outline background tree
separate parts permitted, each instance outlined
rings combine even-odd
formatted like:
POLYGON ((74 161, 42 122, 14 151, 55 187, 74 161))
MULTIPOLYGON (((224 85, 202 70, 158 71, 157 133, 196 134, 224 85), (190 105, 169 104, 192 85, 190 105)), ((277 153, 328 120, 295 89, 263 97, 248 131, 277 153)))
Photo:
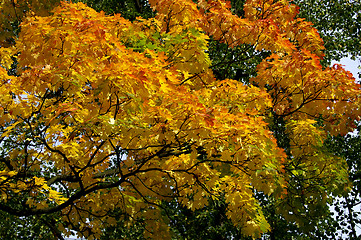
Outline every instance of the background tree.
MULTIPOLYGON (((338 61, 343 57, 350 57, 355 60, 358 59, 360 62, 361 38, 360 34, 361 20, 361 3, 358 1, 293 1, 297 4, 301 6, 299 15, 314 23, 314 25, 319 31, 325 43, 325 52, 326 56, 323 62, 328 65, 331 60, 338 61)), ((333 203, 336 211, 336 220, 333 225, 334 232, 339 232, 338 238, 341 239, 341 232, 343 236, 348 235, 349 239, 358 239, 356 232, 357 226, 360 222, 360 218, 359 214, 356 210, 359 205, 360 199, 358 193, 360 177, 356 174, 360 171, 357 155, 359 147, 359 131, 356 136, 352 135, 341 136, 329 139, 328 144, 330 149, 346 159, 349 167, 349 175, 350 179, 353 183, 353 187, 349 194, 341 198, 335 199, 333 203)), ((329 216, 328 221, 333 221, 329 216)))
POLYGON ((340 136, 329 139, 327 143, 333 151, 346 159, 349 167, 349 177, 352 182, 352 188, 350 192, 346 194, 341 198, 337 199, 334 204, 335 208, 337 223, 337 230, 350 239, 359 239, 360 237, 357 233, 357 229, 360 227, 361 219, 359 207, 361 202, 360 191, 360 151, 359 151, 361 142, 360 141, 359 128, 357 134, 358 135, 347 135, 344 137, 340 136))
POLYGON ((325 56, 324 61, 329 64, 333 60, 338 61, 343 57, 351 56, 353 59, 361 57, 361 31, 360 33, 361 26, 361 5, 360 1, 340 0, 325 1, 315 0, 295 0, 294 3, 300 6, 300 12, 299 16, 313 23, 315 28, 319 30, 321 36, 325 43, 325 56))
POLYGON ((103 11, 109 14, 116 14, 121 13, 122 17, 123 17, 132 21, 138 17, 147 18, 153 17, 155 15, 151 8, 150 3, 146 0, 126 0, 122 1, 110 0, 81 0, 78 2, 82 2, 93 8, 98 11, 103 11))

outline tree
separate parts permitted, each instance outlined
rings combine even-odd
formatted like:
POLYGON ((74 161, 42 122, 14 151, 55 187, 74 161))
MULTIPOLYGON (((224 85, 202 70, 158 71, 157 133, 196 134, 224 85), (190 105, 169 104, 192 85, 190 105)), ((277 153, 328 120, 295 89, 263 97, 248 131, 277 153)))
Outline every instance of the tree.
POLYGON ((70 228, 89 238, 99 237, 102 228, 117 222, 111 213, 116 207, 123 221, 141 221, 146 224, 145 233, 153 237, 157 235, 168 236, 167 216, 161 214, 162 202, 174 200, 193 211, 207 205, 210 200, 225 199, 227 217, 247 235, 256 236, 270 229, 255 195, 257 191, 279 199, 275 207, 288 219, 300 222, 309 220, 304 217, 319 210, 327 199, 327 195, 340 193, 347 185, 347 171, 341 159, 325 151, 322 141, 329 134, 345 133, 354 127, 352 122, 359 117, 358 103, 360 92, 351 75, 339 66, 323 69, 320 64, 323 48, 321 39, 310 23, 295 18, 297 8, 286 1, 246 1, 243 17, 232 15, 229 4, 222 1, 168 1, 149 1, 157 12, 155 18, 144 19, 138 18, 131 22, 118 15, 110 16, 94 11, 83 4, 63 3, 48 17, 30 16, 21 25, 21 31, 14 47, 1 48, 1 67, 2 91, 0 124, 2 150, 1 159, 1 195, 0 210, 16 216, 46 216, 59 223, 58 227, 65 235, 70 228), (256 51, 268 51, 269 56, 258 65, 256 74, 247 80, 248 84, 224 78, 215 71, 209 56, 208 42, 210 38, 229 48, 253 46, 256 51), (277 128, 273 124, 278 118, 285 122, 283 131, 290 143, 283 146, 276 142, 277 128), (16 76, 8 75, 14 55, 18 62, 16 76), (60 214, 60 220, 52 214, 60 214))
POLYGON ((338 61, 343 57, 351 56, 353 58, 360 58, 361 54, 360 30, 361 28, 361 5, 360 1, 340 0, 325 1, 321 0, 295 0, 293 2, 301 7, 299 16, 313 23, 315 28, 319 30, 321 36, 325 43, 326 51, 325 62, 329 64, 332 59, 338 61))
POLYGON ((151 8, 147 0, 125 0, 121 1, 113 0, 81 0, 80 2, 86 3, 89 6, 93 8, 98 11, 103 11, 108 14, 114 14, 121 13, 122 17, 132 21, 138 17, 147 18, 154 17, 154 13, 151 8))
POLYGON ((19 25, 26 14, 34 15, 47 16, 54 7, 59 4, 60 0, 48 0, 50 1, 34 0, 21 1, 13 0, 3 0, 0 4, 0 46, 8 46, 14 44, 14 37, 19 31, 18 25, 19 25))
MULTIPOLYGON (((323 50, 326 55, 322 61, 322 65, 327 65, 332 59, 337 60, 348 54, 358 57, 359 48, 357 32, 349 30, 355 28, 359 23, 357 15, 361 6, 359 2, 340 1, 336 2, 324 1, 292 1, 300 7, 298 16, 314 23, 327 47, 323 50), (328 21, 324 21, 324 16, 329 17, 328 21)), ((337 199, 329 199, 328 204, 335 205, 344 222, 334 220, 333 213, 326 208, 309 218, 308 227, 292 224, 276 213, 274 205, 274 199, 261 197, 267 220, 271 225, 271 232, 262 237, 276 239, 286 239, 297 236, 301 239, 335 239, 341 236, 337 234, 346 231, 358 223, 358 218, 354 216, 354 223, 349 223, 350 216, 343 215, 349 211, 348 207, 340 208, 341 205, 348 205, 337 199), (344 228, 344 224, 351 225, 344 228)), ((240 239, 238 229, 230 227, 223 221, 218 221, 225 218, 224 212, 213 206, 224 206, 225 202, 217 202, 192 213, 177 204, 167 205, 166 212, 174 212, 172 224, 180 238, 195 239, 209 239, 213 237, 219 239, 224 236, 229 239, 231 233, 233 238, 240 239)), ((230 78, 248 82, 249 77, 256 74, 255 67, 260 61, 270 54, 266 51, 255 51, 253 46, 243 45, 236 48, 228 48, 226 44, 210 40, 209 55, 212 62, 212 70, 218 79, 230 78)), ((231 11, 244 18, 243 0, 233 0, 231 11)), ((273 129, 277 133, 276 138, 280 145, 284 146, 289 143, 284 131, 273 129)), ((342 144, 349 147, 339 149, 353 149, 357 152, 358 147, 353 145, 353 140, 342 144)), ((280 118, 274 126, 284 127, 284 123, 280 118)), ((358 166, 352 162, 348 162, 348 166, 358 166)), ((354 196, 350 196, 354 203, 358 203, 354 196)), ((351 180, 355 182, 355 177, 350 176, 351 180)), ((349 239, 356 239, 351 234, 349 239)), ((118 234, 121 226, 116 229, 118 234)), ((104 233, 109 235, 112 230, 104 233)), ((337 138, 338 142, 344 138, 337 138)), ((357 193, 357 189, 350 192, 357 193)))
MULTIPOLYGON (((343 57, 349 57, 360 60, 361 52, 360 32, 361 20, 361 5, 360 1, 342 1, 344 0, 332 1, 296 0, 295 3, 301 6, 299 16, 306 18, 307 21, 313 22, 315 27, 319 30, 321 36, 325 43, 326 50, 325 51, 326 56, 323 61, 326 65, 332 60, 338 61, 343 57)), ((346 159, 348 166, 349 177, 352 183, 352 190, 340 198, 335 199, 333 203, 336 214, 334 231, 342 232, 343 236, 348 235, 349 239, 357 239, 356 229, 360 222, 360 215, 355 209, 358 205, 360 201, 359 190, 359 184, 360 178, 358 174, 360 170, 357 155, 359 147, 359 131, 356 136, 351 135, 331 137, 327 140, 327 144, 331 150, 346 159)), ((333 235, 332 239, 337 239, 333 235)))
POLYGON ((360 127, 358 127, 358 133, 355 135, 347 135, 344 137, 339 136, 328 139, 327 144, 334 152, 343 157, 347 160, 349 171, 349 177, 352 182, 352 190, 340 198, 336 200, 335 209, 336 214, 336 218, 338 223, 337 229, 350 238, 348 239, 358 239, 361 237, 357 235, 357 227, 361 222, 360 213, 357 209, 361 202, 360 189, 360 157, 359 148, 361 144, 359 130, 360 132, 360 127))

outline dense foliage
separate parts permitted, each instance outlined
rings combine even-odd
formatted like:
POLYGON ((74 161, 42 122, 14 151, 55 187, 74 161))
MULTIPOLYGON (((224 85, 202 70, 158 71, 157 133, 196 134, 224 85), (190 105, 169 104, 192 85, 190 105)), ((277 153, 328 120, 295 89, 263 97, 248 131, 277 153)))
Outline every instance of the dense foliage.
POLYGON ((279 220, 309 227, 310 219, 328 211, 326 203, 331 195, 343 193, 348 188, 347 169, 344 160, 328 151, 323 144, 328 135, 344 134, 355 127, 354 122, 359 116, 359 88, 351 74, 338 65, 324 68, 320 62, 323 57, 323 42, 311 23, 297 17, 297 7, 286 1, 237 1, 243 10, 234 11, 226 1, 178 1, 148 1, 157 13, 150 12, 148 4, 141 1, 125 1, 118 5, 111 2, 88 1, 93 8, 103 6, 108 13, 124 11, 124 15, 99 13, 83 4, 62 2, 48 17, 49 7, 36 0, 21 6, 15 1, 6 1, 1 5, 2 19, 1 77, 0 124, 1 142, 0 175, 1 210, 6 214, 18 216, 42 216, 32 224, 37 227, 43 221, 59 239, 71 229, 86 237, 98 238, 105 227, 133 223, 137 231, 129 233, 154 238, 181 234, 186 225, 175 224, 177 212, 197 214, 198 218, 223 223, 207 225, 213 238, 228 230, 233 237, 239 234, 231 225, 235 225, 246 235, 257 237, 271 229, 279 220), (24 13, 28 13, 17 37, 13 37, 16 24, 24 13), (273 212, 282 218, 265 220, 273 212), (206 216, 200 210, 209 205, 206 216), (211 230, 216 225, 225 228, 211 230), (173 232, 168 229, 174 225, 173 232))

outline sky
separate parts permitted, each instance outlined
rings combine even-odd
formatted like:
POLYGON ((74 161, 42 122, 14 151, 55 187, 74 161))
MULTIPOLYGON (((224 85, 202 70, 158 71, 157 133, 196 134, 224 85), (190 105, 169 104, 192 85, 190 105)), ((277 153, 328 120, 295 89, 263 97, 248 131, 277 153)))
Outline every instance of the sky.
POLYGON ((361 65, 360 60, 355 60, 355 61, 348 57, 344 57, 346 58, 342 58, 340 62, 332 62, 332 64, 336 63, 340 63, 340 64, 344 65, 344 68, 352 73, 356 80, 356 81, 360 82, 361 79, 358 76, 358 72, 361 72, 361 69, 358 69, 358 66, 361 65))

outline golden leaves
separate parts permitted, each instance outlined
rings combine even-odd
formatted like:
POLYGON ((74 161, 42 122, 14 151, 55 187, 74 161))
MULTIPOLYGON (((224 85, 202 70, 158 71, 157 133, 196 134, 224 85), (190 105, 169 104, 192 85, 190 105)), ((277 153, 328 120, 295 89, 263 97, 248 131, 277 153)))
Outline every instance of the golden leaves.
POLYGON ((343 165, 321 150, 325 132, 314 123, 321 115, 325 121, 325 131, 346 130, 351 128, 350 122, 358 115, 359 89, 350 74, 339 67, 323 69, 320 64, 322 41, 310 24, 298 19, 294 20, 296 9, 286 1, 246 1, 246 19, 233 15, 227 2, 220 0, 199 1, 198 5, 189 0, 177 1, 150 1, 158 12, 156 19, 141 19, 131 22, 118 15, 110 16, 94 11, 83 4, 63 3, 48 17, 30 16, 21 24, 21 32, 13 49, 1 48, 0 128, 2 138, 9 142, 5 154, 10 160, 4 162, 0 177, 7 189, 1 191, 3 201, 7 200, 6 191, 16 194, 25 190, 29 192, 27 214, 33 214, 32 207, 44 212, 62 208, 64 202, 71 206, 63 211, 64 219, 74 222, 84 235, 99 236, 101 221, 114 225, 114 220, 106 214, 117 207, 132 218, 142 217, 154 230, 153 234, 160 232, 167 234, 167 224, 162 221, 158 206, 161 201, 177 198, 179 202, 193 210, 206 206, 209 198, 218 199, 223 193, 228 204, 227 215, 249 235, 257 236, 270 228, 253 194, 255 190, 270 194, 281 195, 291 175, 321 176, 325 179, 340 178, 335 169, 343 165), (216 81, 210 66, 208 43, 210 38, 226 43, 230 47, 251 43, 257 49, 271 50, 272 54, 259 65, 257 76, 252 79, 257 85, 247 85, 231 79, 216 81), (275 117, 283 117, 286 122, 291 157, 286 156, 284 149, 279 148, 269 124, 275 117), (11 56, 19 52, 18 76, 8 76, 11 56), (25 181, 20 178, 22 171, 30 175, 25 181), (338 118, 343 113, 348 118, 338 118))
POLYGON ((35 0, 17 1, 9 0, 5 0, 0 2, 0 46, 5 47, 10 46, 14 44, 14 38, 18 28, 17 24, 21 22, 26 16, 33 15, 47 16, 54 7, 59 4, 60 0, 51 0, 49 1, 35 0))
POLYGON ((338 132, 343 134, 352 129, 353 122, 357 117, 359 96, 358 88, 353 77, 347 72, 341 68, 329 68, 323 69, 320 64, 318 56, 307 50, 302 50, 302 52, 295 52, 290 55, 281 55, 273 54, 262 62, 258 67, 258 76, 252 79, 258 84, 262 86, 268 86, 270 94, 273 96, 273 108, 276 114, 282 116, 292 119, 313 118, 315 119, 321 116, 325 121, 326 129, 332 133, 338 132), (340 116, 343 115, 338 124, 334 121, 336 116, 340 116))
POLYGON ((197 26, 195 22, 197 18, 198 20, 201 16, 197 8, 197 6, 193 1, 189 0, 173 0, 169 1, 165 0, 156 0, 158 1, 151 0, 150 3, 153 7, 158 13, 156 17, 162 24, 162 31, 169 32, 175 32, 179 33, 185 28, 196 28, 197 26))
POLYGON ((11 200, 9 196, 13 193, 17 194, 18 193, 24 194, 29 193, 27 203, 30 207, 41 208, 49 207, 49 203, 54 202, 57 204, 60 204, 67 200, 62 194, 48 186, 44 178, 40 178, 35 176, 31 178, 19 180, 16 178, 19 172, 11 171, 0 171, 0 179, 1 185, 0 190, 2 201, 6 201, 11 200))

